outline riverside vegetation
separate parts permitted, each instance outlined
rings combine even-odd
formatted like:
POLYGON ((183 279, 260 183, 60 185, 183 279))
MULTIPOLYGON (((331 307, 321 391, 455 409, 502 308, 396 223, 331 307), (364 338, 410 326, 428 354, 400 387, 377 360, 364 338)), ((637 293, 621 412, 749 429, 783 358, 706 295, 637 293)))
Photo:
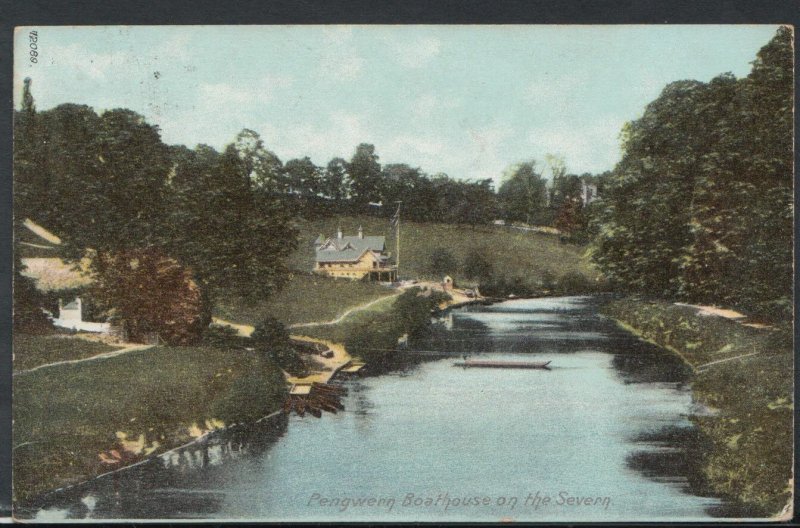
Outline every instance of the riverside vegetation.
POLYGON ((739 505, 744 516, 769 516, 779 513, 793 496, 791 490, 793 443, 793 354, 791 325, 771 328, 754 328, 721 317, 698 314, 695 308, 664 302, 628 298, 607 303, 602 310, 638 335, 677 354, 693 367, 692 389, 695 400, 711 409, 712 413, 692 415, 691 420, 709 441, 711 448, 701 454, 702 473, 707 486, 715 493, 739 505))

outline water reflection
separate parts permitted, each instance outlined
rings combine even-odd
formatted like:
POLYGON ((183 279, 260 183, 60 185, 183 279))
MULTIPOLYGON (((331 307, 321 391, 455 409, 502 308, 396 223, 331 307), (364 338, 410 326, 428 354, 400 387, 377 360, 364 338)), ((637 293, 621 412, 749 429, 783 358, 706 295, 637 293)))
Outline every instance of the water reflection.
POLYGON ((166 453, 145 463, 98 478, 69 490, 42 498, 39 503, 16 513, 19 518, 53 522, 61 520, 126 518, 133 519, 198 519, 210 517, 219 510, 225 495, 218 485, 226 480, 237 465, 246 464, 248 459, 261 457, 285 432, 287 421, 283 414, 256 424, 230 429, 201 443, 166 453))

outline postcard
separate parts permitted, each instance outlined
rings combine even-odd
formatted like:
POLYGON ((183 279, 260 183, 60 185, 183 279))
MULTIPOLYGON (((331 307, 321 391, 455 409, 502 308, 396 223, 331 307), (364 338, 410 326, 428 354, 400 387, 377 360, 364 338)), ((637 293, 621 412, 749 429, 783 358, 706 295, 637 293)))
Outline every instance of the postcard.
POLYGON ((514 522, 784 520, 793 516, 793 144, 794 27, 786 25, 347 25, 199 26, 24 26, 14 33, 13 505, 15 519, 28 522, 187 520, 301 522, 514 522))

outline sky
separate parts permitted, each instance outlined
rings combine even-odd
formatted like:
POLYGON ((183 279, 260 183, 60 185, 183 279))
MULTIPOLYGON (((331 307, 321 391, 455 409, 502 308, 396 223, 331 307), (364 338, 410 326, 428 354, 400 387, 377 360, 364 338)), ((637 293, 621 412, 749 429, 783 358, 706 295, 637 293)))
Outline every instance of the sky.
POLYGON ((222 150, 244 128, 255 130, 282 161, 307 155, 319 166, 336 157, 350 158, 359 142, 373 143, 382 163, 406 163, 433 175, 442 172, 459 179, 499 178, 509 165, 534 158, 546 174, 545 154, 562 156, 570 173, 610 171, 621 156, 618 135, 625 122, 638 118, 668 82, 686 79, 706 81, 724 72, 746 77, 758 50, 772 38, 778 25, 678 26, 533 26, 119 26, 18 28, 15 37, 15 107, 19 108, 23 78, 30 77, 37 110, 47 110, 65 102, 90 105, 98 112, 119 107, 132 109, 159 126, 164 142, 192 147, 202 143, 222 150), (37 31, 37 63, 30 62, 30 30, 37 31))

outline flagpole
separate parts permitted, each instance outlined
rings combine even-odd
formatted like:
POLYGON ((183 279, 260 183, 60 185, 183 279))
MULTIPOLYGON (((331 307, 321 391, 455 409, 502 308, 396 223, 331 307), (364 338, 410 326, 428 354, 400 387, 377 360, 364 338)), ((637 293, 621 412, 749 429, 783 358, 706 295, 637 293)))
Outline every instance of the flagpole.
POLYGON ((400 250, 400 210, 402 201, 397 201, 398 207, 396 214, 396 279, 399 283, 400 250))

